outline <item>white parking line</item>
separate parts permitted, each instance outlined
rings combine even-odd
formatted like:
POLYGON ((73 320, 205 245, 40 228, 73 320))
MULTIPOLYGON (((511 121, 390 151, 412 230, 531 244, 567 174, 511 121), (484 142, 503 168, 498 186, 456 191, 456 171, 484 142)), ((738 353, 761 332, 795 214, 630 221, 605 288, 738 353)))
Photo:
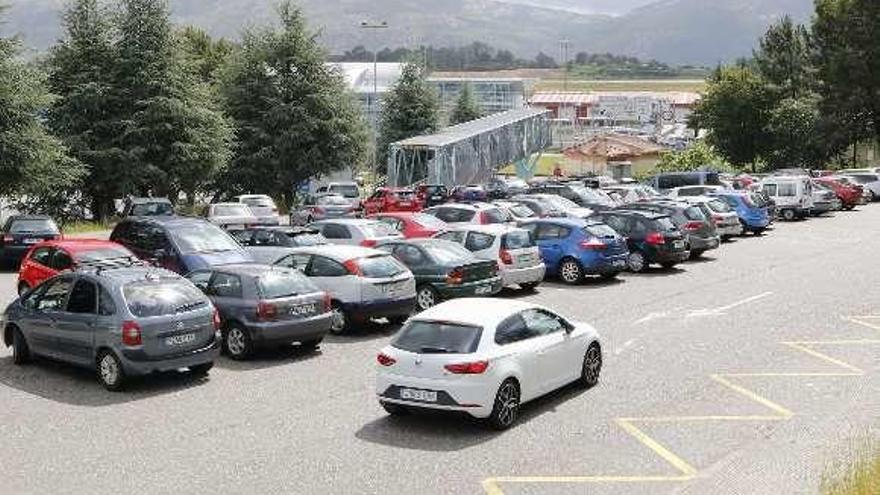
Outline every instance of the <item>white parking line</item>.
POLYGON ((687 314, 685 318, 700 317, 704 317, 721 316, 725 315, 728 311, 761 299, 771 296, 774 292, 765 292, 736 302, 725 306, 713 309, 701 309, 692 311, 687 314))
POLYGON ((631 339, 626 342, 621 347, 617 348, 614 352, 615 355, 619 355, 625 350, 632 345, 635 341, 635 339, 631 339))

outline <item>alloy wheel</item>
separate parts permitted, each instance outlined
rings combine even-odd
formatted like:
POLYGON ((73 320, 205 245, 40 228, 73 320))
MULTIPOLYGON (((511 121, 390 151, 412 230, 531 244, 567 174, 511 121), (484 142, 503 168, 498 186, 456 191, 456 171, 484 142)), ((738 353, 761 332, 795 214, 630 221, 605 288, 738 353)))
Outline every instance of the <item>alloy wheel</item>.
POLYGON ((602 358, 600 349, 596 345, 592 345, 587 351, 584 359, 582 372, 584 381, 587 386, 593 386, 598 382, 602 364, 602 358))
POLYGON ((421 310, 425 310, 430 308, 436 305, 436 298, 432 289, 426 287, 419 290, 417 297, 417 301, 418 305, 421 310))
POLYGON ((560 269, 560 275, 564 282, 571 284, 578 282, 580 278, 580 268, 576 262, 570 260, 563 263, 560 269))
POLYGON ((519 403, 520 399, 518 389, 514 382, 508 381, 503 384, 496 397, 497 417, 498 424, 503 427, 508 427, 514 423, 518 415, 519 403))
POLYGON ((242 330, 236 327, 233 327, 227 332, 226 343, 229 353, 235 356, 242 355, 245 351, 246 347, 245 336, 242 330))
POLYGON ((629 255, 627 262, 630 268, 633 272, 642 272, 645 268, 645 263, 644 256, 640 253, 634 252, 629 255))
POLYGON ((119 366, 117 360, 110 354, 108 353, 104 355, 99 364, 99 373, 100 371, 102 381, 109 386, 113 386, 119 381, 119 366))
POLYGON ((331 322, 331 332, 336 334, 341 333, 345 330, 346 322, 346 318, 342 308, 338 306, 334 306, 332 309, 331 322))

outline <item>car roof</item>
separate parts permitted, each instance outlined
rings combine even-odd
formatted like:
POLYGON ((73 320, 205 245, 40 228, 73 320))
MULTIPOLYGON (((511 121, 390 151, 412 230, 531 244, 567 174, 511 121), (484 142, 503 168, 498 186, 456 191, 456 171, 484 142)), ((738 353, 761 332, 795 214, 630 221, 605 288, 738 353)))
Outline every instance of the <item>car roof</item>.
POLYGON ((242 198, 267 198, 271 199, 272 198, 268 195, 264 194, 243 194, 235 197, 242 198))
POLYGON ((374 219, 348 218, 342 218, 338 219, 330 219, 317 221, 313 223, 314 225, 333 224, 337 224, 353 226, 359 226, 370 225, 380 223, 378 220, 374 219))
POLYGON ((170 199, 163 197, 132 197, 134 198, 129 198, 129 202, 133 204, 158 203, 171 203, 170 199))
POLYGON ((221 265, 207 268, 203 271, 218 272, 240 275, 244 275, 252 277, 257 277, 269 272, 282 270, 287 271, 291 271, 288 268, 276 265, 238 263, 240 264, 235 264, 221 265))
POLYGON ((610 210, 606 212, 603 212, 603 214, 619 214, 632 216, 633 215, 641 216, 652 220, 664 217, 669 217, 669 215, 663 213, 641 210, 637 210, 622 209, 618 210, 610 210))
POLYGON ((207 220, 197 217, 171 215, 166 216, 158 216, 136 217, 123 220, 123 224, 125 222, 153 223, 160 224, 164 226, 172 226, 192 224, 200 224, 198 225, 211 224, 207 220))
POLYGON ((338 245, 328 245, 289 248, 289 253, 300 253, 325 256, 333 259, 345 261, 349 259, 360 258, 378 255, 387 255, 386 252, 360 246, 338 245))
POLYGON ((513 314, 529 309, 542 308, 538 305, 509 299, 489 298, 461 298, 439 304, 412 317, 412 320, 421 321, 443 321, 488 328, 493 328, 513 314))
POLYGON ((15 215, 8 217, 12 220, 52 220, 52 217, 47 215, 31 214, 26 214, 22 215, 15 215))
POLYGON ((52 240, 42 242, 35 247, 55 247, 64 249, 72 253, 74 253, 109 247, 116 248, 124 248, 120 244, 108 240, 96 239, 65 239, 61 240, 52 240))
POLYGON ((447 203, 430 208, 433 209, 449 208, 468 209, 476 211, 482 209, 490 209, 497 208, 497 206, 490 203, 478 202, 473 203, 447 203))
POLYGON ((550 223, 574 228, 578 228, 597 223, 601 223, 601 221, 594 219, 573 218, 563 217, 557 217, 555 218, 541 218, 528 220, 526 223, 550 223))
POLYGON ((183 278, 179 274, 165 269, 151 266, 130 266, 126 267, 98 267, 92 270, 82 272, 98 279, 108 280, 116 283, 121 284, 142 280, 169 279, 181 280, 183 278))
POLYGON ((271 225, 266 225, 262 226, 253 226, 242 229, 235 229, 235 231, 247 232, 248 231, 276 231, 291 234, 289 233, 298 234, 317 234, 321 233, 317 229, 305 226, 271 225))
POLYGON ((213 203, 209 206, 232 206, 237 207, 246 206, 239 202, 221 202, 219 203, 213 203))
POLYGON ((405 219, 409 219, 414 217, 414 216, 422 214, 421 212, 382 212, 371 215, 368 219, 374 219, 382 217, 390 218, 405 219))
POLYGON ((466 225, 456 225, 448 230, 461 231, 471 231, 499 235, 522 229, 513 225, 501 224, 473 225, 464 224, 466 225))

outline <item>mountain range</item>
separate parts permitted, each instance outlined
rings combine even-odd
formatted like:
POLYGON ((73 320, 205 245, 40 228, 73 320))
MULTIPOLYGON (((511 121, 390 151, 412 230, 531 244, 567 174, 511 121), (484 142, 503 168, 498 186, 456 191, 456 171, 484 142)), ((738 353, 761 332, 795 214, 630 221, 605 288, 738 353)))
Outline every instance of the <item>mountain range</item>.
MULTIPOLYGON (((814 6, 811 0, 432 0, 299 0, 313 28, 320 30, 322 41, 331 52, 340 52, 359 44, 369 47, 435 45, 462 45, 477 41, 508 49, 520 56, 529 57, 542 51, 559 58, 561 39, 569 40, 571 52, 613 53, 677 64, 711 65, 749 55, 758 38, 770 23, 787 13, 799 21, 808 20, 814 6), (387 21, 389 29, 380 31, 358 29, 362 20, 387 21)), ((196 24, 219 36, 236 37, 243 28, 272 21, 274 0, 170 0, 175 22, 196 24)), ((66 0, 4 0, 11 6, 5 15, 7 21, 0 29, 3 34, 18 33, 27 46, 42 51, 60 36, 59 12, 66 0)))

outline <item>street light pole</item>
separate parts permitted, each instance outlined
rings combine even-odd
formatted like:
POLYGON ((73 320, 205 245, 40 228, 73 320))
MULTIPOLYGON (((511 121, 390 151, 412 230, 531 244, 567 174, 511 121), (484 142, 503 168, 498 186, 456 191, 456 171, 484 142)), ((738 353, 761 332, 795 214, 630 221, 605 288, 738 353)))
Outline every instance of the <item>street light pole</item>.
MULTIPOLYGON (((380 107, 378 104, 378 48, 374 48, 373 53, 373 90, 372 94, 368 100, 368 113, 372 123, 373 133, 372 168, 372 173, 374 182, 377 176, 378 142, 378 112, 380 107), (376 102, 374 110, 374 99, 376 102)), ((363 21, 359 24, 361 29, 377 31, 390 28, 387 21, 375 22, 363 21)))

